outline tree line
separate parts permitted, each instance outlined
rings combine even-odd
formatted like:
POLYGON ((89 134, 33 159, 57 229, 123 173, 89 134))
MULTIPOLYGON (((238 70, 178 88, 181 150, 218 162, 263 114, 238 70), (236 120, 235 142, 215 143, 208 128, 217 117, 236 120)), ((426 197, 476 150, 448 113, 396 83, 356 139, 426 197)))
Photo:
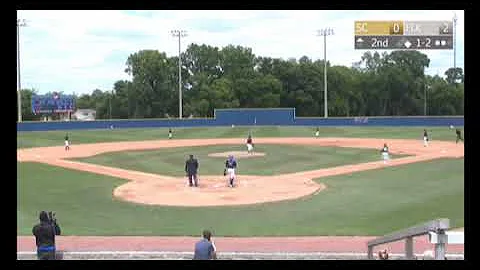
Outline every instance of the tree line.
MULTIPOLYGON (((205 45, 192 44, 181 54, 182 66, 181 71, 182 83, 183 117, 212 117, 215 108, 252 108, 295 107, 297 116, 323 116, 324 108, 324 60, 314 61, 307 57, 284 59, 259 56, 254 55, 251 48, 231 45, 221 48, 205 45)), ((418 51, 393 51, 380 54, 376 52, 365 52, 359 61, 351 67, 330 65, 327 60, 328 108, 330 117, 367 116, 402 116, 425 115, 425 93, 427 98, 426 114, 431 115, 464 115, 464 76, 462 68, 450 68, 444 72, 445 77, 425 75, 424 70, 430 65, 430 59, 424 54, 418 51)), ((167 57, 166 53, 155 50, 141 50, 130 55, 126 61, 125 72, 131 76, 131 80, 117 80, 111 90, 96 89, 90 94, 84 94, 76 97, 76 104, 78 109, 95 109, 98 119, 158 118, 177 117, 179 113, 178 70, 178 56, 167 57)), ((31 113, 30 97, 36 90, 24 89, 22 93, 22 107, 24 120, 33 120, 39 118, 31 113)))

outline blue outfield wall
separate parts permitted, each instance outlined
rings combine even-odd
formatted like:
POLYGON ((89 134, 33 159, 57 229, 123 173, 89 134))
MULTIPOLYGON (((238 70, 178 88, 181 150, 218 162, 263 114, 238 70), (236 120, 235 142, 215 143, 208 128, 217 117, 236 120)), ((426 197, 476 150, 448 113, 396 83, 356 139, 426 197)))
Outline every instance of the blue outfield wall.
POLYGON ((257 125, 293 125, 295 120, 295 108, 277 108, 267 109, 249 108, 244 109, 216 109, 214 112, 214 119, 218 125, 233 125, 231 124, 248 126, 257 125))
POLYGON ((454 117, 362 117, 340 118, 329 118, 325 119, 313 118, 296 118, 294 125, 303 126, 451 126, 449 125, 458 126, 464 126, 464 116, 456 116, 454 117))
POLYGON ((38 131, 61 130, 101 129, 118 128, 146 128, 189 127, 216 126, 214 119, 187 119, 177 120, 152 119, 150 120, 126 120, 86 121, 56 122, 27 122, 17 123, 17 131, 38 131))
POLYGON ((214 111, 215 118, 193 119, 153 119, 131 120, 113 120, 57 122, 27 122, 17 123, 17 131, 38 131, 61 130, 99 129, 118 128, 163 128, 218 126, 243 125, 248 126, 256 125, 263 126, 353 126, 448 126, 464 126, 464 116, 442 117, 366 117, 328 118, 308 118, 296 117, 294 108, 255 109, 218 109, 214 111))

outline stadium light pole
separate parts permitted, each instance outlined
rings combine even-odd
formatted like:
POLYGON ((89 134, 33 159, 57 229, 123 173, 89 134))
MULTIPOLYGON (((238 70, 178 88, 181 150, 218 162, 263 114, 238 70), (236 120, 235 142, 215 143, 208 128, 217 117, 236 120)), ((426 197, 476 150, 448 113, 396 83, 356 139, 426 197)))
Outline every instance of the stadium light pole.
POLYGON ((427 89, 428 91, 431 87, 427 84, 425 84, 424 89, 424 116, 427 116, 427 89))
POLYGON ((456 13, 454 13, 453 20, 453 29, 453 57, 455 76, 456 74, 456 31, 457 33, 456 29, 457 17, 456 13))
POLYGON ((22 113, 21 92, 21 78, 20 57, 20 44, 19 31, 20 27, 22 27, 26 26, 26 21, 23 19, 17 19, 17 23, 16 27, 17 31, 17 65, 18 85, 18 91, 17 95, 18 101, 17 99, 18 107, 18 122, 22 122, 22 113))
POLYGON ((182 119, 182 86, 181 67, 181 38, 186 36, 187 35, 185 30, 172 30, 171 33, 173 37, 178 37, 178 51, 179 49, 178 58, 178 63, 179 83, 178 81, 179 87, 179 119, 182 119))
POLYGON ((327 80, 327 64, 326 51, 327 53, 326 46, 326 37, 330 35, 333 35, 334 33, 332 28, 324 28, 326 29, 317 30, 317 36, 323 36, 324 38, 324 118, 328 118, 328 109, 327 80))
POLYGON ((110 94, 109 97, 110 95, 109 102, 109 117, 111 121, 112 119, 112 103, 113 93, 113 89, 112 89, 110 94))

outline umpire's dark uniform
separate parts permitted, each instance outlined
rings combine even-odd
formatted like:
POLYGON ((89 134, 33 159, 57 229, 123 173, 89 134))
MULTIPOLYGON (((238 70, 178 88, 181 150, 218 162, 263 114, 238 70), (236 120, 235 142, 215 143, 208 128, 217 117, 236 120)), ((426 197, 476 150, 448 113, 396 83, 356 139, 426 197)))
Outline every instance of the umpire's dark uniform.
POLYGON ((190 155, 190 157, 185 163, 185 171, 189 180, 189 186, 193 186, 198 187, 198 182, 197 173, 199 165, 198 160, 193 157, 193 155, 190 155))

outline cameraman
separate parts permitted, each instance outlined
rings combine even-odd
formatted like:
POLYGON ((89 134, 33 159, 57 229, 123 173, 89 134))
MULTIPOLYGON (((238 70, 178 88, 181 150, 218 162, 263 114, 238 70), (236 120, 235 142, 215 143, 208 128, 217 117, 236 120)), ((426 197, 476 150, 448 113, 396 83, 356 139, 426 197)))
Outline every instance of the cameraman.
POLYGON ((32 232, 36 239, 37 253, 37 258, 40 260, 55 260, 55 254, 56 249, 55 244, 55 235, 61 235, 61 230, 59 226, 56 221, 55 214, 51 212, 48 213, 44 211, 41 211, 39 217, 40 223, 33 227, 32 232))

